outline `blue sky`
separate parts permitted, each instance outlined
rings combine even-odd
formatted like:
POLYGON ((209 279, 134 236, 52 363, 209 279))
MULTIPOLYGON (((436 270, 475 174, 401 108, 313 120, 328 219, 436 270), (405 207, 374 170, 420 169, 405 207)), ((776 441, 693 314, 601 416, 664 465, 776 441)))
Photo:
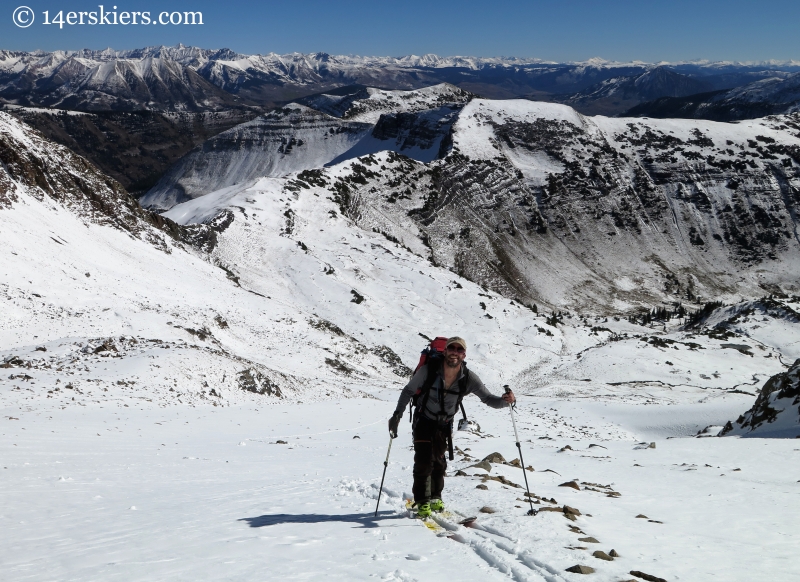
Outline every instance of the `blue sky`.
POLYGON ((244 53, 327 52, 333 54, 393 55, 420 54, 535 57, 557 61, 582 60, 595 57, 617 60, 669 61, 698 59, 721 60, 800 60, 800 43, 797 25, 800 20, 800 1, 713 0, 674 1, 507 0, 446 2, 413 0, 399 1, 330 0, 245 2, 238 0, 118 0, 114 2, 78 0, 0 0, 0 48, 15 50, 101 48, 128 49, 160 44, 173 45, 180 43, 211 48, 225 47, 244 53), (150 12, 154 20, 160 12, 201 11, 203 26, 119 25, 43 25, 45 9, 52 21, 58 12, 98 11, 101 3, 106 11, 150 12), (21 4, 32 8, 36 21, 26 29, 18 28, 13 21, 14 9, 21 4))

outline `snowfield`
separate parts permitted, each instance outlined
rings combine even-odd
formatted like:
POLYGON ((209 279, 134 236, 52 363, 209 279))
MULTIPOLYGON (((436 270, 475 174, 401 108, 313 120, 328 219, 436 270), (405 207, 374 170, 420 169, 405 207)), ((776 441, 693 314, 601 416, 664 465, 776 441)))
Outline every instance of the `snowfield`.
MULTIPOLYGON (((4 579, 115 580, 254 579, 431 580, 457 573, 461 580, 575 580, 580 576, 564 570, 579 563, 596 569, 590 580, 622 581, 632 569, 668 580, 793 580, 799 575, 792 549, 796 547, 797 470, 798 446, 794 440, 664 438, 664 432, 624 428, 640 409, 596 404, 588 411, 562 399, 522 397, 519 408, 525 460, 537 470, 528 474, 531 492, 555 502, 540 501, 535 508, 558 508, 528 518, 522 489, 490 480, 479 490, 486 472, 469 466, 490 453, 499 452, 509 461, 516 457, 508 412, 491 410, 467 397, 468 412, 481 424, 482 434, 456 433, 455 444, 474 459, 458 455, 450 470, 463 469, 467 477, 447 477, 445 503, 462 513, 478 515, 477 528, 456 527, 440 536, 405 515, 403 495, 410 492, 412 455, 408 426, 404 423, 392 452, 378 518, 374 517, 377 487, 388 440, 384 424, 396 391, 378 391, 379 400, 359 399, 305 404, 256 402, 226 407, 142 404, 128 408, 94 404, 21 412, 7 401, 3 409, 2 552, 4 579), (555 436, 561 428, 575 430, 586 425, 595 435, 555 436), (610 562, 594 558, 591 553, 615 550, 621 556, 610 562), (564 504, 582 512, 573 522, 563 518, 564 504), (638 446, 636 436, 657 444, 655 450, 638 446), (571 480, 579 482, 580 491, 558 485, 571 480), (539 440, 535 435, 547 432, 555 440, 539 440)), ((490 475, 522 485, 520 469, 493 463, 490 475)))
MULTIPOLYGON (((456 576, 461 580, 571 581, 585 576, 565 570, 579 564, 594 569, 588 580, 796 580, 800 575, 796 558, 800 440, 712 436, 751 406, 761 385, 799 358, 798 297, 778 297, 720 308, 692 328, 675 319, 643 325, 595 313, 540 313, 430 263, 425 245, 361 229, 316 189, 288 189, 292 178, 261 178, 175 206, 167 215, 182 225, 226 215, 232 220, 207 254, 145 225, 139 234, 98 220, 17 178, 15 165, 0 168, 0 244, 0 452, 0 558, 4 580, 433 580, 456 576), (386 421, 427 337, 458 334, 468 339, 468 364, 496 394, 508 383, 518 394, 517 421, 536 517, 526 516, 525 487, 508 410, 491 410, 470 396, 464 400, 474 428, 455 433, 456 459, 450 463, 444 501, 457 514, 478 516, 475 528, 459 526, 456 517, 437 518, 432 528, 407 516, 413 454, 406 420, 393 444, 378 516, 373 516, 388 439, 386 421), (473 466, 495 452, 489 470, 473 466)), ((0 143, 56 157, 7 116, 0 116, 0 143)), ((64 158, 62 171, 80 178, 82 169, 64 158)))

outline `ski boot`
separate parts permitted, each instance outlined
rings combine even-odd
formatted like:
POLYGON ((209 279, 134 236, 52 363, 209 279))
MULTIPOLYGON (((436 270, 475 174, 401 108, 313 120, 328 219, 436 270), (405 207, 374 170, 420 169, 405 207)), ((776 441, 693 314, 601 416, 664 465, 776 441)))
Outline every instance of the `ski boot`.
POLYGON ((431 504, 428 502, 422 504, 417 507, 417 513, 418 517, 423 519, 428 517, 432 514, 431 504))
POLYGON ((434 512, 443 512, 445 509, 445 505, 441 499, 433 499, 429 502, 430 510, 434 512))

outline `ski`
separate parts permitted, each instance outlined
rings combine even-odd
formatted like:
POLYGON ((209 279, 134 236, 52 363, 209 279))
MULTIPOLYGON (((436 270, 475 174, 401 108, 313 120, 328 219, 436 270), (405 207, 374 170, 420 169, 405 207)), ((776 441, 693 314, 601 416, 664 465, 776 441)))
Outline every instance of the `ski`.
POLYGON ((427 517, 420 517, 417 512, 413 500, 406 500, 406 507, 409 517, 420 520, 427 528, 439 535, 448 536, 458 529, 458 526, 469 527, 473 527, 477 519, 477 516, 466 516, 458 512, 451 510, 446 510, 442 512, 436 512, 427 517))

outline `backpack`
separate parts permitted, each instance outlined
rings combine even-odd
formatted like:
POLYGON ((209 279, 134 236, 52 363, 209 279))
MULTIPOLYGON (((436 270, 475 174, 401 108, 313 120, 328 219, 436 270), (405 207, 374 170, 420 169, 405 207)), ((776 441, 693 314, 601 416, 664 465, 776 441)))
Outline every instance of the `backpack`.
MULTIPOLYGON (((431 388, 436 379, 436 372, 444 361, 444 354, 447 344, 447 338, 439 336, 430 341, 427 347, 422 350, 419 362, 412 376, 424 366, 430 367, 425 381, 412 397, 409 409, 409 420, 413 425, 421 410, 426 407, 431 388)), ((462 416, 459 426, 467 424, 467 417, 462 401, 466 392, 466 388, 469 378, 469 371, 463 363, 464 367, 464 376, 458 381, 458 399, 456 408, 461 410, 462 416)), ((452 424, 448 438, 449 459, 453 461, 452 424)))

